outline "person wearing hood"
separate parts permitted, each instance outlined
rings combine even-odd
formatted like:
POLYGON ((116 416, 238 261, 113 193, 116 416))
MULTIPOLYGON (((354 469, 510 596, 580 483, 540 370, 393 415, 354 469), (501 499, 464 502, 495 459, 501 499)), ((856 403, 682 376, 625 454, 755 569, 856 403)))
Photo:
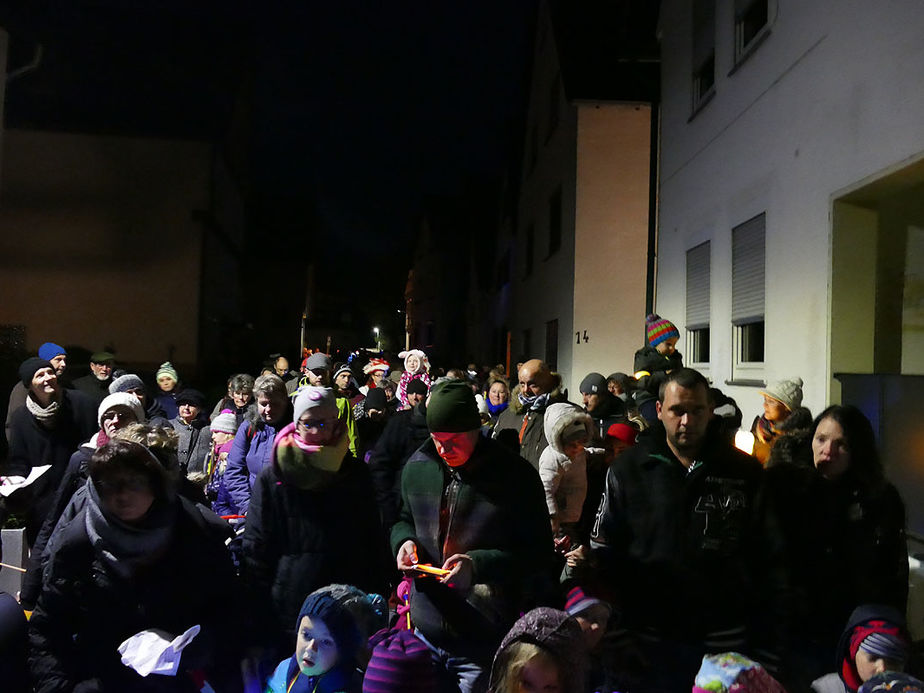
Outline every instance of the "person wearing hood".
POLYGON ((41 588, 42 572, 48 558, 44 551, 54 530, 75 493, 86 483, 90 459, 95 451, 110 441, 115 433, 133 423, 144 423, 145 415, 140 402, 134 395, 124 392, 110 395, 103 400, 98 410, 99 431, 77 449, 70 458, 55 495, 54 501, 32 546, 29 563, 20 597, 26 610, 33 610, 41 588))
POLYGON ((812 682, 812 690, 816 693, 857 693, 865 683, 878 674, 903 671, 911 653, 911 638, 907 631, 904 616, 892 606, 871 604, 857 607, 851 615, 838 644, 835 659, 837 670, 812 682))
POLYGON ((156 399, 150 397, 142 380, 139 375, 118 371, 113 374, 113 379, 109 386, 109 395, 121 392, 126 392, 133 395, 141 402, 147 422, 154 426, 170 426, 165 412, 156 399))
POLYGON ((547 364, 537 359, 533 359, 523 363, 518 372, 520 392, 509 407, 500 414, 494 432, 494 439, 514 437, 519 445, 519 454, 532 464, 534 468, 538 469, 540 455, 548 444, 544 431, 543 418, 547 407, 552 403, 566 401, 561 389, 561 377, 552 372, 547 364))
POLYGON ((295 621, 295 650, 292 656, 279 662, 263 693, 360 693, 362 676, 357 669, 357 658, 362 648, 362 633, 352 614, 327 588, 311 592, 305 599, 295 621))
POLYGON ((308 386, 300 390, 294 404, 294 422, 281 429, 274 439, 270 464, 258 475, 248 511, 243 543, 245 576, 268 613, 275 615, 267 627, 274 642, 279 636, 292 637, 291 628, 304 595, 332 582, 352 584, 368 592, 384 592, 390 573, 387 545, 377 509, 371 478, 367 467, 350 453, 345 423, 339 416, 335 395, 331 389, 308 386))
POLYGON ((582 381, 579 388, 582 396, 584 409, 591 417, 595 425, 594 434, 589 442, 596 447, 602 447, 607 431, 612 424, 628 422, 626 406, 621 399, 611 394, 606 385, 606 380, 602 374, 591 371, 582 381))
POLYGON ((185 475, 200 473, 204 470, 204 462, 209 453, 211 445, 211 434, 209 426, 209 420, 205 412, 206 403, 204 395, 197 390, 188 388, 177 394, 178 415, 169 422, 177 433, 179 439, 178 450, 178 455, 181 472, 185 475))
POLYGON ((428 375, 430 366, 427 356, 424 351, 417 349, 400 352, 398 356, 404 360, 405 367, 397 386, 397 396, 400 401, 400 409, 407 409, 412 407, 407 398, 407 387, 413 380, 421 380, 429 391, 432 384, 428 375))
POLYGON ((244 629, 230 605, 240 602, 231 560, 225 547, 223 523, 210 512, 176 496, 174 480, 160 461, 145 445, 116 439, 98 449, 90 458, 87 503, 74 520, 66 525, 47 568, 47 577, 30 623, 30 670, 37 693, 60 691, 138 691, 180 693, 196 690, 191 678, 194 672, 208 680, 216 691, 240 691, 238 660, 239 640, 228 635, 244 629), (144 676, 121 660, 120 643, 149 630, 158 630, 169 642, 196 625, 199 631, 181 653, 176 676, 144 676))
POLYGON ((374 447, 370 451, 367 459, 375 490, 377 502, 385 529, 389 530, 398 521, 401 487, 401 475, 405 464, 412 454, 425 442, 430 439, 426 418, 426 404, 425 399, 428 393, 426 386, 421 380, 415 380, 408 385, 408 399, 416 404, 410 409, 396 412, 386 425, 374 447))
POLYGON ((391 530, 391 542, 398 570, 415 573, 419 564, 429 564, 449 572, 440 577, 425 574, 415 579, 409 597, 411 619, 444 676, 451 678, 463 693, 483 690, 492 651, 543 580, 551 580, 554 562, 552 537, 540 478, 525 460, 480 433, 481 422, 471 388, 465 382, 449 381, 435 384, 427 404, 426 417, 431 439, 413 453, 402 471, 400 516, 391 530))
POLYGON ((259 473, 270 464, 273 442, 278 431, 291 422, 292 405, 288 398, 283 381, 275 374, 265 374, 256 379, 253 392, 257 405, 256 411, 241 424, 235 436, 223 479, 225 486, 240 514, 246 514, 253 486, 259 473))
POLYGON ((554 691, 558 693, 584 693, 588 654, 581 628, 575 619, 565 612, 546 607, 539 607, 523 615, 513 626, 504 638, 494 658, 489 686, 489 693, 520 693, 524 691, 554 691))
MULTIPOLYGON (((371 390, 365 399, 356 405, 353 412, 360 411, 355 423, 359 441, 358 448, 358 459, 368 463, 368 456, 382 434, 388 422, 393 417, 393 410, 389 407, 385 387, 371 390)), ((338 401, 346 401, 339 397, 338 401)))
POLYGON ((544 417, 545 434, 549 444, 541 454, 539 464, 539 474, 543 484, 552 530, 558 546, 566 552, 585 544, 588 537, 581 536, 578 525, 581 518, 587 491, 587 452, 603 454, 603 449, 589 448, 596 432, 596 427, 590 416, 575 405, 568 403, 556 403, 549 406, 544 417))
POLYGON ((609 469, 591 541, 592 556, 598 563, 603 581, 611 589, 624 625, 646 659, 643 691, 679 690, 689 686, 704 653, 718 641, 727 649, 759 647, 779 662, 784 642, 779 615, 786 596, 783 543, 771 518, 762 514, 758 505, 763 470, 760 464, 722 439, 712 413, 708 381, 695 369, 672 370, 661 387, 658 404, 659 424, 640 435, 637 444, 619 455, 609 469))
POLYGON ((29 391, 25 406, 14 413, 11 421, 8 457, 3 469, 3 475, 28 477, 33 467, 51 465, 50 469, 25 489, 14 494, 6 499, 8 508, 25 514, 27 540, 32 546, 52 505, 57 488, 63 476, 72 453, 97 430, 96 403, 81 392, 62 388, 57 380, 56 369, 50 361, 33 357, 24 361, 19 368, 20 381, 29 391))

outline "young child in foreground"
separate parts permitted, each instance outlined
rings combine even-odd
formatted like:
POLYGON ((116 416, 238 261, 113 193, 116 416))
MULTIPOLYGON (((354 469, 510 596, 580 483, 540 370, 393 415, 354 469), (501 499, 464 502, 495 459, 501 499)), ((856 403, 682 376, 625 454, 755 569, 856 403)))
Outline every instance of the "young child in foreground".
POLYGON ((280 663, 268 683, 264 693, 357 693, 361 691, 362 677, 356 667, 356 658, 362 642, 360 631, 351 613, 326 589, 322 588, 309 595, 301 607, 296 624, 296 645, 294 655, 280 663))

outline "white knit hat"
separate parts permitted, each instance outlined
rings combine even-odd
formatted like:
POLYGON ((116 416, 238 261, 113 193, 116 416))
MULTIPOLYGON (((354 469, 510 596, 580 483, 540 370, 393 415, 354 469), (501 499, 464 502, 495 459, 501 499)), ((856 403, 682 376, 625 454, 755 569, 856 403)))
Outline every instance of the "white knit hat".
POLYGON ((764 390, 758 391, 763 395, 767 396, 780 402, 791 411, 801 406, 803 397, 803 393, 802 389, 803 381, 800 377, 795 377, 790 379, 780 380, 764 390))
POLYGON ((103 417, 106 411, 115 406, 124 406, 130 409, 134 413, 137 423, 142 423, 146 421, 146 415, 139 399, 135 396, 127 392, 119 392, 109 395, 102 401, 98 409, 98 424, 102 427, 103 417))

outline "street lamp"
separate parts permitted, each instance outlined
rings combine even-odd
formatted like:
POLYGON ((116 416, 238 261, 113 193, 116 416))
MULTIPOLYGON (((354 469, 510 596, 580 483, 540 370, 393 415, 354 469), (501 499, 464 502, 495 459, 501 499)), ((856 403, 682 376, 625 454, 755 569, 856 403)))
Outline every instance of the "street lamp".
POLYGON ((373 332, 374 332, 377 351, 381 351, 381 348, 379 336, 380 331, 378 327, 373 327, 373 332))

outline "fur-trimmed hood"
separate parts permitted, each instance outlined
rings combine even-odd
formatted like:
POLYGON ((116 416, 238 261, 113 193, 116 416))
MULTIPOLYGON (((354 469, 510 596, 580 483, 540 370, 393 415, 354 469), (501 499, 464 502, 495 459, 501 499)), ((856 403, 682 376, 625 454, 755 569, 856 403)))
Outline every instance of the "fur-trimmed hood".
POLYGON ((562 434, 576 423, 583 424, 586 432, 588 441, 592 440, 596 434, 596 429, 593 419, 585 412, 574 404, 563 402, 549 405, 543 418, 544 433, 549 444, 556 452, 564 454, 564 445, 562 441, 562 434))

